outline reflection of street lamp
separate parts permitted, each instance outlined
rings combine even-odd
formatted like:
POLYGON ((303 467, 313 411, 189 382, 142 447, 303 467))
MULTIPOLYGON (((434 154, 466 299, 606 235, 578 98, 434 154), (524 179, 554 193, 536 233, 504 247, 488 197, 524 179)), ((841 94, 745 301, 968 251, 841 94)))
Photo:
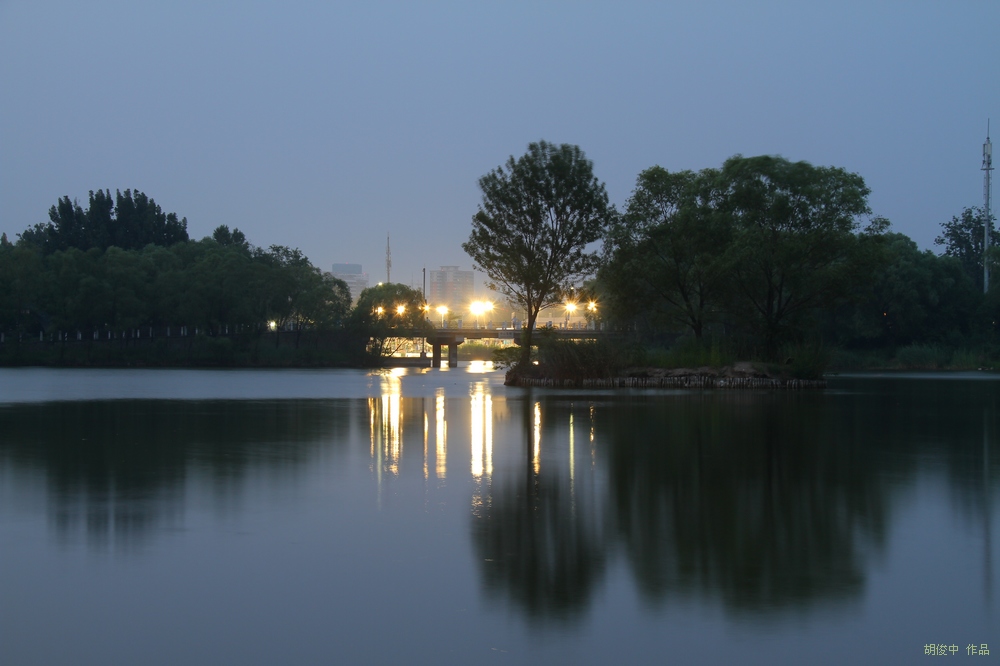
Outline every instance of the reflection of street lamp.
POLYGON ((444 328, 444 318, 446 314, 447 314, 449 310, 446 306, 443 305, 436 308, 436 312, 440 314, 441 318, 441 327, 444 328))

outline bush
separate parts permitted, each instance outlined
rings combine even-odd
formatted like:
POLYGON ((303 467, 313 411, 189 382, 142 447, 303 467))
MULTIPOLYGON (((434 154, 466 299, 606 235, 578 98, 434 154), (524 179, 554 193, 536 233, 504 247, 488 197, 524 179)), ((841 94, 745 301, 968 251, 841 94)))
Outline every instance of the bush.
POLYGON ((970 370, 980 368, 988 365, 983 354, 974 352, 970 350, 956 349, 952 355, 949 364, 950 368, 958 370, 970 370))
POLYGON ((887 367, 889 363, 889 355, 881 350, 873 350, 863 351, 840 349, 833 349, 829 354, 829 368, 837 370, 868 370, 887 367))
POLYGON ((669 368, 695 368, 707 366, 714 367, 720 367, 732 364, 735 360, 731 351, 717 338, 710 339, 682 338, 672 347, 668 350, 656 349, 646 351, 645 364, 656 367, 669 368))
POLYGON ((625 368, 636 363, 641 355, 636 348, 603 340, 572 341, 542 337, 539 342, 538 353, 539 372, 545 376, 562 380, 569 379, 578 380, 586 378, 608 378, 616 376, 625 368))
POLYGON ((901 367, 907 369, 937 369, 943 367, 949 359, 950 354, 947 350, 934 346, 913 344, 897 350, 895 358, 897 364, 901 367))
POLYGON ((792 345, 783 349, 782 357, 784 362, 782 374, 788 373, 792 378, 813 380, 821 379, 828 366, 830 365, 831 355, 825 348, 818 344, 792 345))
POLYGON ((521 350, 520 346, 514 346, 497 348, 493 350, 492 357, 494 367, 500 369, 508 369, 513 367, 520 361, 521 350))

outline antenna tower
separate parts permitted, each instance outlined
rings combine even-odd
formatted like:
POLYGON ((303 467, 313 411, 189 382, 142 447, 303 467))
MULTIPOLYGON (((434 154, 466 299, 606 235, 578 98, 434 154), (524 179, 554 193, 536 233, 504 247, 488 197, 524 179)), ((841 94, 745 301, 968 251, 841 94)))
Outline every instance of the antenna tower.
POLYGON ((386 258, 386 284, 389 284, 391 281, 390 277, 391 269, 391 253, 389 241, 389 235, 387 232, 386 258))
POLYGON ((987 259, 987 251, 990 246, 990 230, 992 218, 991 211, 991 193, 992 185, 991 181, 992 163, 992 144, 989 135, 989 119, 988 122, 987 140, 983 145, 983 160, 982 169, 985 173, 984 180, 984 208, 983 212, 984 220, 984 242, 983 253, 984 275, 984 293, 988 292, 990 275, 989 266, 987 259))

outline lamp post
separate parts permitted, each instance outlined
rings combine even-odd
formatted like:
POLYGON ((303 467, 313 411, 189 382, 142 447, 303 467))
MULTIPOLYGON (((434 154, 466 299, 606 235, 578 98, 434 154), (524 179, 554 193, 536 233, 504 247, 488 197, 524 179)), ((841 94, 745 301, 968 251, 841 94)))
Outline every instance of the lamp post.
POLYGON ((444 319, 449 310, 446 306, 443 305, 436 308, 436 312, 440 315, 441 319, 441 328, 444 328, 445 323, 444 319))

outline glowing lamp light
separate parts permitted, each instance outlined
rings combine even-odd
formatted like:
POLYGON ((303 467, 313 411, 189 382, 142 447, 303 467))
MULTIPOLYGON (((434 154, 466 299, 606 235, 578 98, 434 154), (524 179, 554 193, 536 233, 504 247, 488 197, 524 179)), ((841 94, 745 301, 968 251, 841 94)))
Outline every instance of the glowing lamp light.
POLYGON ((396 307, 396 311, 397 315, 401 316, 405 313, 406 309, 405 305, 401 304, 396 307))
POLYGON ((277 325, 276 321, 272 320, 270 321, 269 321, 267 325, 269 330, 273 332, 274 331, 276 330, 277 326, 277 325))

